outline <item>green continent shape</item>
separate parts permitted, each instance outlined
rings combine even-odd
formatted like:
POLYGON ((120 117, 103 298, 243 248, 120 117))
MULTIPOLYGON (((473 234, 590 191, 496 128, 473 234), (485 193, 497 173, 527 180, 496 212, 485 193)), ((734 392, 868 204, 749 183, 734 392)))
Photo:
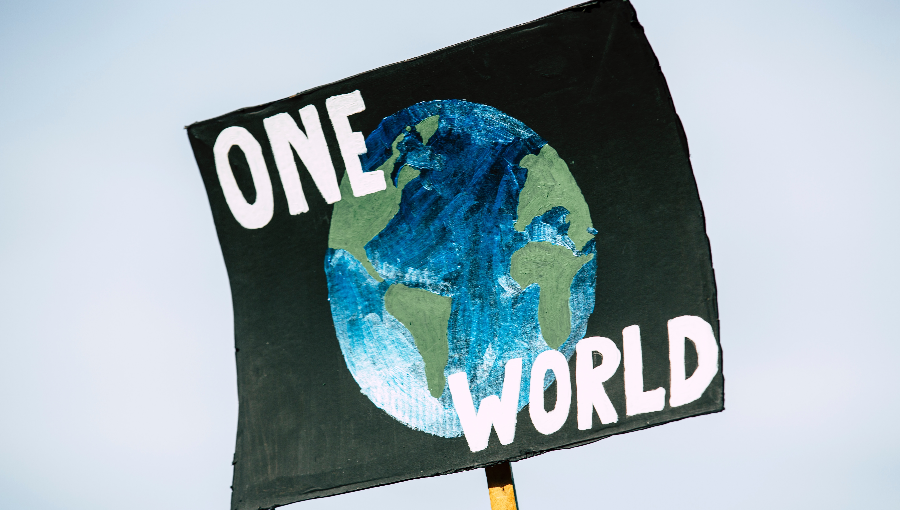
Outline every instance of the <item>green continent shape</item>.
POLYGON ((510 274, 523 289, 536 282, 540 287, 538 318, 542 335, 549 348, 557 349, 565 342, 571 331, 569 303, 571 282, 583 265, 593 258, 593 254, 575 256, 569 249, 546 242, 532 242, 517 250, 511 257, 510 274))
POLYGON ((441 397, 445 384, 444 371, 448 361, 449 346, 447 336, 448 323, 451 311, 451 299, 422 289, 413 288, 397 283, 389 287, 384 298, 386 310, 403 324, 412 334, 416 346, 424 361, 427 382, 430 393, 436 398, 441 397))
MULTIPOLYGON (((359 261, 376 281, 380 282, 384 279, 376 270, 369 259, 364 247, 376 235, 383 230, 398 211, 403 189, 407 183, 419 175, 419 170, 404 164, 398 175, 398 183, 396 187, 389 177, 400 154, 397 145, 407 136, 405 131, 395 138, 391 146, 392 154, 378 169, 384 173, 386 181, 386 190, 359 197, 354 197, 348 176, 344 175, 340 185, 341 199, 334 206, 328 242, 329 247, 335 249, 344 249, 359 261)), ((436 131, 438 124, 438 115, 427 118, 417 124, 416 128, 425 143, 436 131)))
POLYGON ((421 136, 423 145, 428 143, 429 140, 437 130, 439 125, 439 115, 434 115, 423 120, 416 125, 416 130, 421 136))
POLYGON ((519 166, 528 170, 526 181, 520 193, 515 226, 517 231, 524 231, 532 219, 545 213, 555 207, 562 206, 569 211, 568 220, 570 224, 568 235, 580 251, 593 236, 588 230, 592 225, 588 206, 566 163, 550 145, 545 144, 538 155, 529 154, 521 159, 519 166))

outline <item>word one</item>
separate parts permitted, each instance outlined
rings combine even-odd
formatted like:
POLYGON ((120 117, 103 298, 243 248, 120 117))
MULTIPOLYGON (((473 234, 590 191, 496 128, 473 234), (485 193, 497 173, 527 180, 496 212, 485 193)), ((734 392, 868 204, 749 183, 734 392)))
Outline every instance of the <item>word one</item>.
MULTIPOLYGON (((338 182, 318 113, 314 105, 309 105, 299 110, 299 116, 306 130, 305 134, 286 112, 266 118, 263 122, 269 143, 284 190, 291 215, 307 212, 309 207, 303 191, 292 149, 297 153, 327 203, 335 203, 341 199, 338 182)), ((260 144, 248 130, 239 126, 232 126, 223 130, 218 136, 213 148, 216 171, 227 203, 236 220, 246 229, 257 229, 265 226, 272 219, 274 208, 273 188, 260 144), (254 203, 249 203, 239 188, 229 161, 229 153, 234 146, 241 149, 247 161, 257 196, 254 203)), ((367 152, 364 138, 361 133, 352 131, 347 117, 365 110, 365 104, 359 90, 350 93, 329 97, 325 103, 337 140, 354 196, 359 197, 387 189, 382 170, 363 172, 359 156, 367 152)))

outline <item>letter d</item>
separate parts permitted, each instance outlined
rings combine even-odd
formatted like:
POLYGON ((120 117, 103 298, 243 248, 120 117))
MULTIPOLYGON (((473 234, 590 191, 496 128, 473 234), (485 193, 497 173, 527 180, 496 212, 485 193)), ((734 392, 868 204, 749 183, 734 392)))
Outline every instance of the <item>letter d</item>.
POLYGON ((719 350, 711 325, 701 318, 694 316, 681 316, 668 321, 669 352, 671 376, 670 395, 670 406, 675 407, 687 404, 700 398, 719 370, 719 350), (692 341, 696 347, 698 365, 693 374, 687 379, 685 372, 685 350, 686 340, 692 341))

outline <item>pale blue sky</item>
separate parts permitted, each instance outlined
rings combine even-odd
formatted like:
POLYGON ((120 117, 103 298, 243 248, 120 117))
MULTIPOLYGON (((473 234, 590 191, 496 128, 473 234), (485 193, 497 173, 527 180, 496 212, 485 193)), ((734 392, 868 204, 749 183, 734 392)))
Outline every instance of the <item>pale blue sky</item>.
MULTIPOLYGON (((257 104, 533 19, 571 5, 568 1, 233 2, 182 2, 144 3, 0 2, 0 439, 0 507, 24 510, 228 508, 237 406, 229 287, 205 193, 182 126, 245 106, 257 104)), ((522 508, 871 509, 900 507, 900 369, 900 336, 898 332, 900 235, 900 4, 895 2, 773 1, 746 2, 634 0, 638 14, 663 68, 688 137, 711 240, 718 285, 728 410, 513 464, 522 508)), ((386 487, 295 505, 305 510, 349 508, 489 508, 483 472, 475 471, 386 487)))

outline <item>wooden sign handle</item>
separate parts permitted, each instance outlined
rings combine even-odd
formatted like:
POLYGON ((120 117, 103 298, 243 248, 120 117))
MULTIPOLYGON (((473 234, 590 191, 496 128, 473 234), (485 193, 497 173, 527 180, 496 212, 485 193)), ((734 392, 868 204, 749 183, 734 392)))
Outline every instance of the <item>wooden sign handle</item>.
POLYGON ((492 510, 517 510, 517 503, 514 484, 510 462, 503 462, 485 468, 492 510))

